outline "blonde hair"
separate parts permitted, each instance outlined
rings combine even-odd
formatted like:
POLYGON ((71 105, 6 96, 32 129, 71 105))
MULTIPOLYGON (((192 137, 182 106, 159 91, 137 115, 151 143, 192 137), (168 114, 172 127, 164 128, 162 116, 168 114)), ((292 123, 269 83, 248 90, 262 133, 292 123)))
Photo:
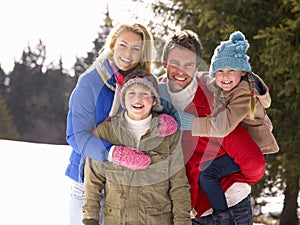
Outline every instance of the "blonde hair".
POLYGON ((255 89, 254 80, 251 74, 248 71, 247 75, 247 79, 249 84, 250 91, 250 95, 249 108, 250 109, 249 114, 251 119, 254 120, 255 116, 254 113, 255 115, 255 102, 254 91, 255 89))
POLYGON ((138 23, 136 23, 131 25, 126 24, 122 24, 112 29, 107 38, 106 41, 105 45, 103 47, 99 52, 99 56, 103 54, 105 54, 108 59, 112 59, 113 57, 113 51, 112 51, 115 45, 116 41, 116 40, 122 32, 127 31, 134 33, 140 36, 142 40, 142 55, 140 60, 138 64, 142 70, 143 68, 147 73, 151 73, 152 53, 152 44, 153 40, 151 35, 147 29, 142 25, 138 23))

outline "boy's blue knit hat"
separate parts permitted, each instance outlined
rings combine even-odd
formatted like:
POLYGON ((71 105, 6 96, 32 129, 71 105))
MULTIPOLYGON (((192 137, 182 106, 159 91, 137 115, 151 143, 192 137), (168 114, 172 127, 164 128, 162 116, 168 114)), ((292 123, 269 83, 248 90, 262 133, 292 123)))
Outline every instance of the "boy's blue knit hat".
POLYGON ((250 45, 241 31, 236 31, 231 34, 228 41, 224 41, 216 48, 212 57, 210 66, 209 73, 213 78, 217 71, 225 68, 229 68, 249 72, 251 72, 251 67, 249 63, 249 57, 246 53, 250 45))

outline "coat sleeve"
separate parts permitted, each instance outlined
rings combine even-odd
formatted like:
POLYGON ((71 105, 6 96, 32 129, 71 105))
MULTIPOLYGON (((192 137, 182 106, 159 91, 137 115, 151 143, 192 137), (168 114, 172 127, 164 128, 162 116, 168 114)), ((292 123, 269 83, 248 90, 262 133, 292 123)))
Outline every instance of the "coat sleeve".
POLYGON ((176 133, 168 137, 173 138, 172 144, 173 143, 170 147, 172 151, 170 159, 170 189, 169 191, 171 199, 173 205, 172 209, 174 218, 173 219, 174 225, 187 225, 191 224, 190 211, 191 206, 190 201, 190 191, 189 193, 190 186, 187 179, 182 150, 180 140, 180 135, 178 131, 176 133))
POLYGON ((235 129, 236 126, 248 116, 249 112, 249 108, 250 94, 249 89, 246 82, 241 82, 241 84, 237 87, 235 89, 231 94, 229 102, 225 102, 225 109, 220 111, 215 115, 204 117, 199 117, 194 119, 192 125, 192 136, 205 136, 222 137, 226 136, 235 129))
POLYGON ((84 76, 79 78, 78 82, 75 88, 71 94, 69 104, 69 110, 67 120, 66 140, 72 147, 76 152, 83 156, 92 158, 96 159, 100 161, 106 161, 108 154, 108 150, 111 146, 111 144, 92 135, 92 132, 95 128, 95 109, 96 107, 95 98, 97 98, 101 90, 100 82, 96 80, 92 74, 87 74, 90 76, 84 76), (96 88, 94 83, 99 84, 96 88))
POLYGON ((83 207, 82 209, 83 213, 83 219, 89 220, 92 219, 99 221, 100 205, 100 201, 104 198, 102 190, 104 189, 105 183, 105 177, 101 175, 102 174, 98 171, 104 171, 106 170, 102 167, 104 163, 89 158, 86 159, 85 168, 85 177, 84 181, 85 191, 85 195, 83 207))

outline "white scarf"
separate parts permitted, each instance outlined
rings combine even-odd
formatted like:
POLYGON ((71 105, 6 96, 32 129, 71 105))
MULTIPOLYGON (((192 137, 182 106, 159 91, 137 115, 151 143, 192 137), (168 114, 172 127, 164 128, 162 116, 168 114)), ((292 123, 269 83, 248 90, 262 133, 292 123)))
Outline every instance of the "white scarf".
POLYGON ((167 90, 171 99, 171 101, 173 105, 176 109, 184 110, 186 107, 186 106, 190 104, 194 98, 197 89, 198 83, 195 75, 194 77, 190 84, 187 85, 184 89, 177 92, 174 92, 170 89, 169 84, 169 80, 167 83, 167 90))

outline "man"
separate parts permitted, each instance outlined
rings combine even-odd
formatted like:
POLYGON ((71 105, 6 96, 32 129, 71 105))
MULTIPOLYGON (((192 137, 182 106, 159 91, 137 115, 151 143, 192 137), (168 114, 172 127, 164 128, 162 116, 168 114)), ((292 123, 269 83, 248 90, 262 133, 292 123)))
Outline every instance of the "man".
POLYGON ((183 131, 182 138, 182 145, 185 157, 187 174, 191 187, 190 191, 191 195, 191 213, 193 217, 192 221, 194 225, 225 224, 239 224, 248 225, 252 224, 252 212, 250 196, 251 188, 251 184, 258 182, 264 176, 265 160, 260 150, 245 129, 240 125, 231 133, 223 139, 211 137, 196 137, 191 134, 197 130, 187 130, 183 127, 198 128, 191 122, 194 117, 202 117, 209 116, 213 109, 213 94, 209 92, 201 80, 197 72, 199 68, 201 60, 201 45, 197 35, 193 32, 189 30, 183 30, 173 35, 167 42, 165 46, 162 59, 162 63, 166 70, 166 76, 162 78, 159 87, 162 99, 170 101, 174 107, 178 110, 181 122, 180 126, 183 131), (209 161, 226 153, 232 157, 239 166, 241 172, 229 175, 221 179, 220 182, 225 194, 230 210, 226 212, 216 213, 213 214, 208 200, 198 183, 199 176, 201 171, 209 161))

